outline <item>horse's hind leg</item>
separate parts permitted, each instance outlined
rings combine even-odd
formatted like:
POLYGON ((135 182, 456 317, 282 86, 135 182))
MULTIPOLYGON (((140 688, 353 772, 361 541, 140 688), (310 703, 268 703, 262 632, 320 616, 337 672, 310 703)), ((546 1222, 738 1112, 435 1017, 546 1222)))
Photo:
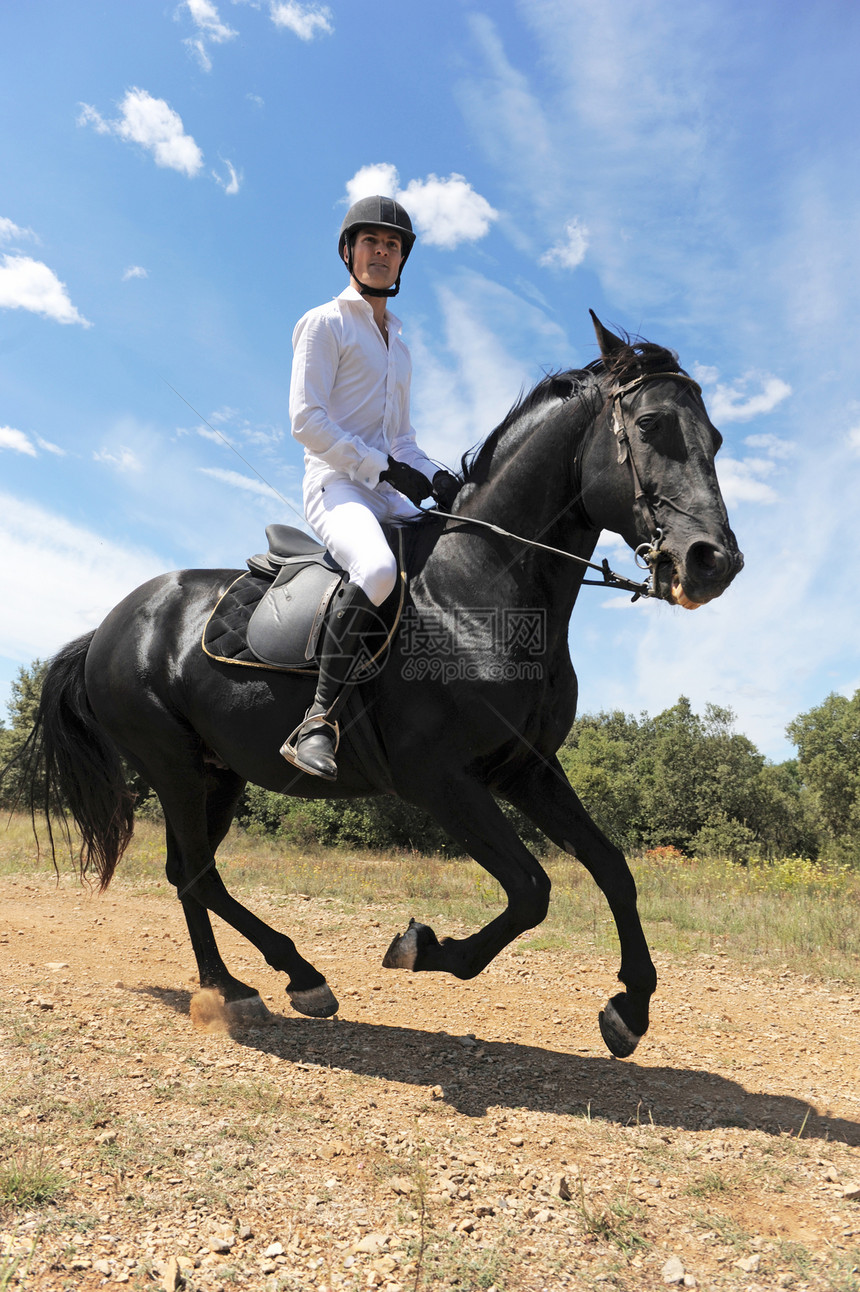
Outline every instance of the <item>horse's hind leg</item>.
POLYGON ((508 800, 520 809, 554 842, 581 862, 604 893, 615 921, 621 948, 621 962, 618 977, 627 990, 612 997, 599 1017, 601 1034, 609 1049, 618 1057, 626 1057, 631 1054, 649 1026, 649 1001, 656 989, 657 977, 639 916, 635 881, 624 856, 594 823, 570 785, 557 759, 549 759, 533 766, 528 772, 520 773, 515 785, 505 792, 508 800))
POLYGON ((146 775, 163 805, 171 851, 171 882, 175 884, 184 908, 196 954, 203 959, 204 973, 226 974, 228 982, 253 995, 253 991, 229 975, 217 950, 207 912, 216 914, 256 947, 271 967, 288 975, 287 991, 294 1008, 300 1013, 325 1017, 335 1013, 339 1005, 323 976, 300 955, 291 939, 268 926, 230 895, 216 869, 213 842, 220 841, 227 829, 242 783, 231 773, 225 773, 220 794, 210 801, 211 787, 197 749, 188 748, 183 762, 176 762, 177 746, 182 737, 176 732, 171 749, 172 761, 165 754, 157 775, 146 775), (205 920, 194 910, 192 902, 198 906, 205 920))
MULTIPOLYGON (((185 896, 181 901, 191 942, 198 968, 200 987, 216 990, 222 997, 231 1016, 237 1020, 248 1021, 267 1017, 269 1012, 256 989, 242 982, 230 973, 221 956, 214 936, 208 911, 191 896, 185 896)), ((245 782, 230 771, 218 771, 209 774, 210 786, 206 803, 209 846, 213 856, 229 830, 245 782)), ((175 835, 168 824, 167 829, 167 879, 176 886, 181 873, 181 856, 175 835)))

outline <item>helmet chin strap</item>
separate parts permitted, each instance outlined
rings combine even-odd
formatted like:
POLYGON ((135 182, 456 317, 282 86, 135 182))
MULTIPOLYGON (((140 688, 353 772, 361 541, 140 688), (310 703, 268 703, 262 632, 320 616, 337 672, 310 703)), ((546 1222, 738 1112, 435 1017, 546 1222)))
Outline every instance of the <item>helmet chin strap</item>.
POLYGON ((363 296, 391 298, 397 295, 400 289, 400 277, 399 274, 394 286, 388 289, 375 288, 364 285, 359 282, 359 292, 363 296))

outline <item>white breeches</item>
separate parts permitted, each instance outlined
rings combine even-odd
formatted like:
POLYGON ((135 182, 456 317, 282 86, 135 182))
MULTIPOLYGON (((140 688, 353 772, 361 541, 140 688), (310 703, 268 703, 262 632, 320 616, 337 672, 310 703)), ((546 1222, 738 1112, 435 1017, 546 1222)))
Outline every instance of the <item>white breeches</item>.
POLYGON ((316 485, 305 492, 305 512, 307 521, 334 558, 349 574, 350 580, 362 589, 372 604, 380 606, 393 590, 397 576, 396 560, 383 533, 380 521, 393 522, 415 516, 420 513, 402 494, 382 484, 372 491, 348 478, 330 480, 323 486, 316 485))

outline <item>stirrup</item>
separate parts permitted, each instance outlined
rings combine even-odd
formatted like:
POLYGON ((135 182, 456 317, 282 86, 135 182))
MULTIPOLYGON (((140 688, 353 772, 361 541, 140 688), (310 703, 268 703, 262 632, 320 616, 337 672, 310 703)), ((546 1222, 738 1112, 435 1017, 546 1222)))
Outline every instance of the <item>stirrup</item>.
POLYGON ((308 711, 302 721, 287 738, 280 750, 280 754, 287 762, 308 774, 316 776, 326 780, 335 780, 337 776, 329 776, 306 764, 302 760, 298 748, 298 743, 301 736, 314 726, 327 727, 334 733, 334 747, 333 754, 337 753, 340 740, 340 729, 337 719, 329 719, 325 713, 313 715, 308 711))

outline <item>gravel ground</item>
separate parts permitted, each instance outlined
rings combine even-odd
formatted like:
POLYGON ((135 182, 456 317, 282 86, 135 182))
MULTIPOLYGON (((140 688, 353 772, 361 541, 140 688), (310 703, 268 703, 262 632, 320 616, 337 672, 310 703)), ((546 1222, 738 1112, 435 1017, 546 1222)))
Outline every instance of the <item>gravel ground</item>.
POLYGON ((179 903, 121 877, 99 898, 67 879, 0 878, 0 1289, 21 1286, 41 1292, 103 1288, 348 1290, 491 1289, 500 1292, 683 1287, 854 1291, 860 1290, 860 998, 838 985, 788 974, 744 972, 722 955, 662 961, 652 1028, 632 1060, 614 1061, 599 1038, 596 1013, 614 988, 615 964, 596 955, 531 949, 527 935, 471 984, 382 970, 381 958, 403 915, 380 905, 348 910, 334 901, 253 895, 253 909, 292 936, 326 974, 342 1005, 336 1020, 310 1020, 291 1013, 280 977, 223 925, 217 933, 230 968, 258 987, 272 1015, 242 1028, 225 1022, 218 1001, 199 993, 179 903))

